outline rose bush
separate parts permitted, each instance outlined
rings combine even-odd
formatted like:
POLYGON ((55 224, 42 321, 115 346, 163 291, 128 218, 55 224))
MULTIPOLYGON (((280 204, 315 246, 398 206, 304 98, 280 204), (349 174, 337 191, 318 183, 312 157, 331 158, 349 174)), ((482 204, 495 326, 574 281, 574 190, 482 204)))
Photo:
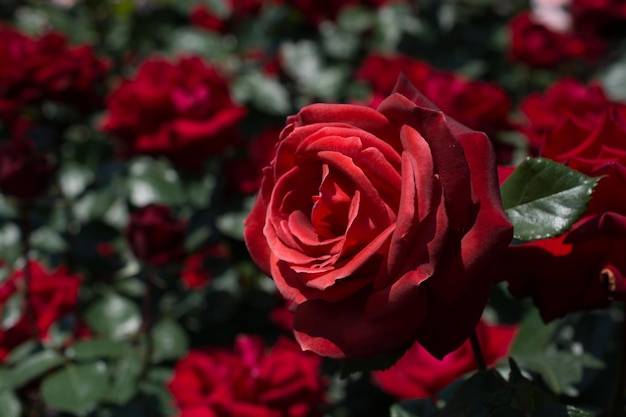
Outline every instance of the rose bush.
POLYGON ((252 257, 265 272, 271 275, 283 296, 296 304, 294 327, 296 337, 302 348, 330 357, 347 358, 369 357, 403 348, 417 339, 430 353, 439 358, 459 347, 470 334, 480 317, 492 285, 491 263, 511 239, 512 230, 501 206, 492 147, 486 135, 471 130, 446 116, 404 80, 399 83, 396 93, 383 101, 377 110, 355 105, 316 104, 306 107, 290 118, 281 135, 275 159, 265 170, 260 193, 245 225, 245 240, 252 257))

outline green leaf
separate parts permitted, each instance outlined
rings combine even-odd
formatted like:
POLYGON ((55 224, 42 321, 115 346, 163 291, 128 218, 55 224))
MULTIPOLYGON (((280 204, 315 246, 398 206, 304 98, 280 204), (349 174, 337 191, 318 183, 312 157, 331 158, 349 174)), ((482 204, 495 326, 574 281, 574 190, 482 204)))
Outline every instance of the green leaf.
POLYGON ((11 369, 10 378, 13 387, 18 388, 50 371, 64 363, 64 358, 56 352, 52 350, 44 350, 31 356, 11 369))
POLYGON ((547 324, 543 322, 537 309, 532 309, 524 318, 520 326, 510 351, 511 356, 535 354, 544 352, 546 348, 551 342, 560 322, 559 320, 555 320, 547 324))
POLYGON ((22 295, 19 291, 10 297, 5 303, 2 310, 2 317, 1 328, 5 331, 15 325, 19 321, 22 316, 22 295))
POLYGON ((5 417, 21 417, 22 407, 21 403, 15 394, 11 391, 2 390, 4 391, 0 391, 0 416, 5 417))
POLYGON ((233 86, 233 93, 239 102, 251 103, 254 107, 263 112, 272 115, 286 115, 290 113, 291 109, 290 99, 288 90, 275 78, 271 78, 263 75, 257 72, 245 75, 237 79, 233 86))
POLYGON ((41 395, 46 404, 55 410, 69 412, 78 415, 85 415, 91 410, 95 408, 103 397, 106 391, 108 384, 107 368, 104 362, 97 362, 88 364, 70 365, 55 372, 44 379, 41 386, 41 395))
POLYGON ((113 380, 106 395, 106 400, 118 405, 125 405, 136 395, 138 387, 138 380, 141 374, 143 367, 143 360, 138 351, 129 345, 123 345, 123 353, 119 360, 114 363, 111 367, 111 373, 113 380))
POLYGON ((495 370, 489 370, 487 371, 480 371, 474 374, 461 385, 454 394, 450 401, 441 414, 442 417, 449 417, 486 415, 487 410, 499 407, 508 406, 511 402, 512 396, 507 381, 495 370))
POLYGON ((563 233, 569 229, 582 215, 586 211, 588 203, 599 178, 591 178, 558 163, 542 158, 533 158, 523 161, 501 187, 503 205, 507 215, 514 226, 514 238, 521 240, 528 241, 553 237, 563 233))
POLYGON ((154 362, 158 362, 170 359, 177 359, 186 354, 189 348, 189 339, 186 333, 180 325, 175 320, 169 319, 164 319, 156 324, 152 330, 153 346, 154 346, 152 360, 154 362))
POLYGON ((181 204, 185 201, 185 195, 179 175, 168 161, 144 157, 140 157, 135 159, 131 162, 130 169, 130 176, 128 180, 128 197, 134 206, 140 207, 152 203, 162 203, 174 206, 181 204))
POLYGON ((100 339, 94 339, 77 342, 71 347, 66 352, 69 357, 77 361, 89 361, 107 358, 117 358, 124 354, 125 350, 124 347, 125 345, 115 341, 100 339))
POLYGON ((514 356, 515 360, 519 363, 520 367, 540 374, 546 384, 551 390, 557 394, 571 394, 575 392, 573 385, 582 380, 584 368, 592 368, 599 369, 604 367, 604 363, 600 360, 588 354, 576 354, 568 352, 554 351, 549 351, 548 353, 542 354, 518 356, 514 356))
POLYGON ((12 349, 9 355, 5 360, 6 364, 14 365, 25 360, 29 356, 39 349, 41 346, 39 343, 33 340, 29 340, 12 349))
POLYGON ((138 331, 141 325, 141 314, 139 308, 136 303, 129 299, 112 292, 108 292, 86 308, 84 316, 86 321, 90 328, 104 337, 115 340, 119 340, 134 334, 138 331))

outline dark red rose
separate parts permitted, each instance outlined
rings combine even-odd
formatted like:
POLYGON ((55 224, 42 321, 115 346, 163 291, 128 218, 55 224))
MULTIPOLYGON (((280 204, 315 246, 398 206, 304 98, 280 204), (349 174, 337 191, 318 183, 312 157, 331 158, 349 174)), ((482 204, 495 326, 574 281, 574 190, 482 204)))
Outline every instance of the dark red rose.
POLYGON ((626 155, 623 145, 626 141, 626 131, 622 121, 616 119, 609 112, 594 129, 585 129, 570 120, 548 135, 541 155, 571 167, 593 177, 604 176, 597 185, 586 213, 566 234, 556 238, 546 239, 511 247, 504 258, 503 275, 507 277, 511 292, 518 297, 531 296, 546 322, 573 311, 607 307, 612 299, 626 300, 626 258, 622 255, 626 249, 626 155))
POLYGON ((571 4, 571 8, 575 23, 579 26, 589 26, 601 32, 611 26, 617 25, 626 21, 626 3, 622 0, 573 0, 571 4))
POLYGON ((207 416, 232 417, 310 417, 321 416, 323 411, 325 384, 320 375, 321 358, 302 352, 294 341, 281 337, 271 350, 266 351, 262 339, 252 336, 240 336, 237 340, 234 350, 215 348, 192 351, 175 366, 174 374, 168 385, 179 411, 178 417, 207 416))
POLYGON ((3 143, 0 147, 0 190, 3 194, 21 199, 30 199, 35 198, 43 194, 46 190, 53 172, 53 168, 45 154, 37 151, 33 141, 29 139, 13 139, 3 143))
POLYGON ((206 30, 225 33, 224 32, 228 31, 229 26, 242 19, 258 14, 262 6, 262 0, 227 0, 224 5, 229 9, 228 16, 220 16, 213 11, 205 3, 198 3, 192 7, 190 14, 190 22, 195 25, 206 30))
POLYGON ((594 59, 604 50, 606 46, 603 40, 586 31, 580 30, 573 33, 563 33, 554 31, 538 22, 534 21, 530 13, 524 11, 513 18, 509 25, 510 42, 509 53, 511 59, 536 67, 551 67, 573 59, 594 59))
MULTIPOLYGON (((477 369, 475 360, 470 342, 466 341, 461 347, 440 360, 433 357, 419 344, 415 343, 394 366, 384 371, 376 371, 372 373, 373 380, 384 391, 400 400, 419 398, 435 398, 439 391, 462 376, 477 369)), ((517 326, 489 325, 481 321, 476 329, 484 358, 487 366, 493 366, 498 360, 507 356, 517 330, 517 326)))
POLYGON ((609 108, 614 107, 621 107, 626 109, 626 106, 612 102, 607 98, 601 86, 594 83, 587 85, 570 78, 565 78, 555 83, 542 94, 532 93, 521 103, 520 107, 530 123, 522 128, 532 147, 538 149, 543 145, 546 135, 554 130, 568 120, 570 120, 580 126, 590 129, 597 125, 603 119, 609 108))
POLYGON ((220 32, 224 31, 226 27, 225 22, 211 10, 209 8, 206 4, 198 3, 192 7, 189 17, 191 24, 209 31, 220 32))
POLYGON ((491 263, 510 242, 512 230, 501 206, 493 149, 487 137, 448 118, 403 78, 394 94, 382 102, 377 110, 362 106, 333 104, 313 104, 288 119, 288 126, 282 131, 275 159, 265 170, 260 192, 245 225, 245 240, 253 259, 275 282, 282 295, 295 304, 295 335, 302 348, 326 356, 338 358, 368 357, 400 349, 417 340, 433 355, 441 357, 459 347, 470 334, 480 317, 493 282, 491 263))
POLYGON ((150 265, 159 265, 169 262, 178 260, 184 256, 184 240, 187 224, 174 218, 169 207, 158 204, 150 204, 139 209, 132 213, 126 231, 126 237, 132 251, 138 259, 150 265))
POLYGON ((107 113, 102 127, 104 131, 111 133, 122 141, 123 151, 126 155, 145 154, 166 156, 178 167, 191 171, 201 171, 207 158, 238 142, 237 124, 245 114, 245 109, 232 101, 226 79, 221 76, 214 67, 207 65, 199 57, 186 57, 172 63, 159 59, 149 59, 140 66, 135 79, 124 81, 107 99, 107 113))
MULTIPOLYGON (((38 337, 44 340, 48 339, 48 331, 54 322, 75 311, 78 293, 81 281, 79 277, 70 274, 64 267, 50 272, 34 260, 29 263, 30 281, 30 303, 35 321, 37 335, 35 335, 25 309, 27 302, 23 297, 20 301, 23 307, 20 312, 20 316, 12 320, 9 327, 0 330, 0 359, 2 359, 15 347, 31 338, 38 337)), ((0 284, 0 308, 5 311, 5 306, 12 298, 24 293, 24 269, 16 271, 7 279, 0 284)))
POLYGON ((404 0, 274 0, 274 3, 291 5, 295 8, 310 22, 314 25, 318 25, 325 21, 334 21, 342 10, 347 7, 357 5, 364 5, 377 8, 389 3, 400 2, 404 0))
POLYGON ((422 91, 428 77, 433 70, 427 63, 400 54, 388 55, 373 53, 366 57, 359 68, 355 73, 355 77, 365 81, 372 86, 374 93, 382 96, 381 100, 392 92, 399 75, 403 73, 408 79, 418 90, 422 91))
POLYGON ((421 92, 443 111, 458 121, 472 129, 483 131, 490 134, 502 129, 509 127, 508 116, 511 105, 510 100, 504 90, 498 86, 484 81, 466 79, 461 76, 451 72, 440 71, 431 73, 422 87, 421 92))
POLYGON ((10 124, 15 117, 16 107, 21 107, 46 100, 83 107, 92 106, 98 103, 98 95, 94 87, 103 80, 108 68, 107 62, 95 56, 90 46, 69 46, 64 35, 57 33, 49 33, 38 39, 32 39, 7 26, 0 25, 0 60, 3 64, 0 70, 0 118, 10 124))

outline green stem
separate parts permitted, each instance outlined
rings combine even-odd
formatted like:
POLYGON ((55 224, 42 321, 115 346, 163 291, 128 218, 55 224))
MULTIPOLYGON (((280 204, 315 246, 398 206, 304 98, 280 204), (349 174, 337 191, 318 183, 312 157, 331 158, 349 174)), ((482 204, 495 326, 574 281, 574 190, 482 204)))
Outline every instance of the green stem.
POLYGON ((19 223, 20 228, 21 248, 22 254, 24 261, 23 273, 24 283, 24 291, 25 313, 27 317, 33 338, 38 341, 40 341, 40 337, 37 325, 35 312, 34 312, 31 294, 32 280, 29 258, 30 246, 30 209, 27 202, 20 204, 19 211, 20 216, 19 223))
POLYGON ((475 328, 469 338, 474 356, 476 363, 478 371, 484 371, 487 369, 483 354, 481 348, 477 335, 475 328))

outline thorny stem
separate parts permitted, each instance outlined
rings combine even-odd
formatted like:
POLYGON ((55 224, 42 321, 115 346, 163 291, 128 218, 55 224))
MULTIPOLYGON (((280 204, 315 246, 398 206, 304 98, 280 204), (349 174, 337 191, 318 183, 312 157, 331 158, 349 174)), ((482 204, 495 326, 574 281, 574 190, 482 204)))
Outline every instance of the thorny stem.
POLYGON ((20 216, 19 222, 22 254, 25 263, 23 268, 24 288, 24 293, 25 311, 31 330, 32 335, 35 340, 40 341, 40 337, 36 322, 36 318, 31 297, 31 286, 32 288, 31 270, 29 261, 30 243, 30 221, 29 217, 30 213, 29 207, 27 202, 25 202, 20 204, 19 212, 20 216))
POLYGON ((619 348, 619 355, 617 371, 617 375, 615 381, 613 396, 609 408, 608 417, 620 417, 624 415, 624 401, 626 385, 626 307, 626 303, 622 306, 624 314, 623 320, 620 326, 621 330, 621 338, 619 348))
POLYGON ((486 365, 481 348, 477 335, 475 328, 469 338, 474 356, 476 363, 478 371, 484 371, 487 369, 486 365))

